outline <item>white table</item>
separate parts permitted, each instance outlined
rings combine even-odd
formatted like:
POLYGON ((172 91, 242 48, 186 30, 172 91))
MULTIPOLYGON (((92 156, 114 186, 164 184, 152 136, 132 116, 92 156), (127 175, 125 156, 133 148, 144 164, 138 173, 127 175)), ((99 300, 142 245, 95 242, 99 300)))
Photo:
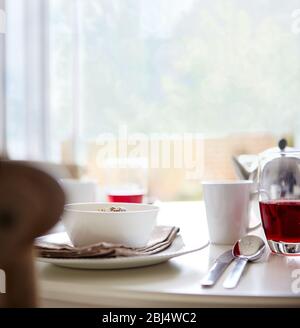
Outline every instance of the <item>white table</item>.
MULTIPOLYGON (((267 306, 300 306, 300 274, 298 284, 292 276, 293 270, 300 269, 300 257, 287 257, 270 255, 268 260, 258 263, 249 264, 237 288, 233 290, 227 290, 222 287, 225 274, 213 288, 202 288, 199 282, 217 256, 229 247, 210 245, 197 252, 173 259, 165 263, 143 268, 120 270, 80 270, 66 269, 43 263, 37 263, 38 277, 42 306, 87 307, 207 307, 248 306, 252 307, 267 306), (293 292, 292 287, 293 280, 298 289, 293 292)), ((202 202, 184 202, 180 203, 164 203, 158 219, 160 223, 176 225, 180 227, 184 240, 196 238, 207 239, 207 230, 204 206, 202 202)), ((263 231, 259 228, 253 233, 261 235, 263 231)))

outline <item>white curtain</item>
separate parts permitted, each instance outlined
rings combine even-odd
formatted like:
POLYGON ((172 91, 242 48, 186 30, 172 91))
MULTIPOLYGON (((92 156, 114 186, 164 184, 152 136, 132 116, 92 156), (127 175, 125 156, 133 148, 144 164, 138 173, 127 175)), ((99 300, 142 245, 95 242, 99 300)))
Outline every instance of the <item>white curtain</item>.
POLYGON ((7 104, 8 109, 7 118, 8 148, 10 156, 14 158, 37 159, 42 159, 47 157, 47 109, 48 105, 47 100, 47 71, 48 67, 47 58, 47 5, 48 1, 32 0, 9 0, 7 3, 7 71, 7 104))
MULTIPOLYGON (((60 140, 55 144, 53 135, 57 129, 51 108, 53 102, 50 96, 56 93, 50 91, 57 87, 51 84, 51 73, 50 68, 54 66, 50 51, 51 38, 49 19, 49 5, 57 0, 8 0, 7 5, 7 31, 8 35, 7 46, 7 88, 8 110, 6 122, 7 128, 7 146, 10 157, 26 159, 60 161, 60 140)), ((70 4, 72 20, 71 45, 73 56, 68 60, 73 62, 72 67, 72 80, 69 85, 72 101, 72 113, 68 116, 67 123, 71 122, 72 127, 68 132, 66 139, 71 140, 72 160, 76 163, 76 151, 78 135, 79 77, 79 61, 78 10, 78 0, 62 0, 70 4)))

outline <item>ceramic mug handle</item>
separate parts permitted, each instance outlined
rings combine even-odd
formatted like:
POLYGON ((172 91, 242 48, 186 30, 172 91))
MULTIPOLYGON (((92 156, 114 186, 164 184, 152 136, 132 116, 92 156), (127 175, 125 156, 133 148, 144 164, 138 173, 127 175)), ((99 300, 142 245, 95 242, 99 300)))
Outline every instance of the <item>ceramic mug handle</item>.
MULTIPOLYGON (((260 218, 256 217, 257 221, 260 221, 257 224, 252 227, 248 227, 247 230, 248 233, 253 231, 257 229, 257 228, 261 226, 261 223, 260 218)), ((250 193, 250 202, 254 199, 258 197, 261 191, 262 190, 257 190, 250 193)))

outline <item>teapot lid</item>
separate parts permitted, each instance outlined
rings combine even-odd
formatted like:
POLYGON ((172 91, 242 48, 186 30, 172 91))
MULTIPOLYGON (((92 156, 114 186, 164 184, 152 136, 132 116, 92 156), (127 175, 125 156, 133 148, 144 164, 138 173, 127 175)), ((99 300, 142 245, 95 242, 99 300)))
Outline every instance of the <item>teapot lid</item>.
POLYGON ((277 147, 270 148, 262 152, 261 155, 267 155, 273 153, 279 155, 277 154, 281 154, 283 157, 285 153, 291 153, 299 151, 300 153, 300 149, 297 149, 293 147, 288 147, 287 144, 287 140, 283 138, 279 140, 278 145, 277 147))

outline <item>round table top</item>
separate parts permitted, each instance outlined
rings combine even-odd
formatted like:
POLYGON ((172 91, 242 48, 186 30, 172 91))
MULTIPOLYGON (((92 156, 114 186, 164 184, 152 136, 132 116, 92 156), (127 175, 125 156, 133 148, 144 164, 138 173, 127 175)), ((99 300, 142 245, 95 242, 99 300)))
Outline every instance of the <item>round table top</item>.
MULTIPOLYGON (((186 307, 269 306, 300 306, 300 257, 286 257, 269 254, 263 261, 249 264, 237 288, 233 289, 223 289, 222 284, 233 263, 229 267, 214 287, 206 288, 201 286, 200 281, 219 254, 231 247, 229 246, 208 245, 204 249, 172 259, 167 262, 151 266, 132 269, 112 270, 77 270, 58 267, 51 264, 37 262, 38 278, 42 306, 119 307, 186 307)), ((200 240, 208 239, 205 211, 203 202, 170 202, 158 204, 161 208, 158 220, 159 224, 175 225, 180 227, 183 241, 200 240)), ((262 228, 258 228, 252 234, 263 235, 262 228)))

